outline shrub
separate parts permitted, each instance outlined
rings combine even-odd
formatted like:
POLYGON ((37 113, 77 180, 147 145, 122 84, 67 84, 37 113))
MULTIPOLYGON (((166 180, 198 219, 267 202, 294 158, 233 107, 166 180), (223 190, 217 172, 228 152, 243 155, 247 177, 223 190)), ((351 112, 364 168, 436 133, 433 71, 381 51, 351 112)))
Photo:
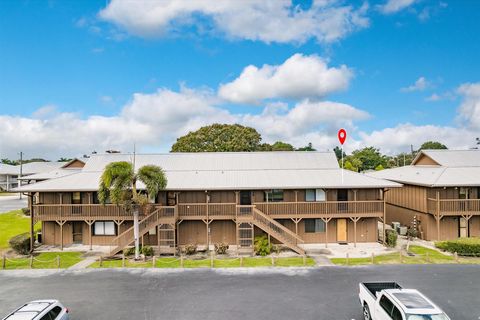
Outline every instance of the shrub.
POLYGON ((24 215, 29 216, 30 216, 30 209, 28 208, 22 208, 21 210, 24 215))
POLYGON ((195 244, 187 244, 186 246, 185 244, 184 250, 185 254, 190 255, 192 255, 196 253, 197 251, 197 245, 195 244))
POLYGON ((152 247, 150 246, 145 246, 141 248, 141 253, 145 256, 152 256, 154 255, 154 251, 152 247))
POLYGON ((397 236, 398 238, 397 232, 393 230, 387 229, 386 232, 386 245, 389 247, 395 247, 397 243, 397 236))
POLYGON ((127 248, 123 250, 123 254, 126 256, 130 256, 135 254, 135 247, 129 247, 131 248, 127 248))
POLYGON ((214 245, 214 249, 216 254, 226 254, 228 249, 229 249, 229 245, 227 243, 221 242, 219 243, 215 243, 214 245))
POLYGON ((480 256, 480 238, 459 238, 459 239, 447 241, 436 242, 435 245, 438 248, 452 253, 456 252, 460 255, 469 256, 480 256))
POLYGON ((271 243, 270 245, 266 236, 259 236, 255 238, 254 247, 255 253, 256 255, 265 256, 269 254, 270 254, 272 248, 271 243))
POLYGON ((20 254, 25 255, 29 254, 30 250, 30 236, 28 233, 24 233, 13 237, 9 240, 9 244, 12 249, 17 253, 20 254))

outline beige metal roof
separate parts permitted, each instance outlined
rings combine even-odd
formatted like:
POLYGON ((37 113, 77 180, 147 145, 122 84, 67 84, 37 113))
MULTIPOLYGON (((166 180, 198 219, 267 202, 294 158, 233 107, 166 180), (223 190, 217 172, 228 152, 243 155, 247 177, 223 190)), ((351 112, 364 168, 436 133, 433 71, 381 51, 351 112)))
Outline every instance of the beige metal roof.
MULTIPOLYGON (((24 163, 22 167, 22 175, 29 175, 34 174, 51 171, 60 167, 66 163, 63 162, 31 162, 27 163, 24 163)), ((0 174, 16 175, 20 175, 20 165, 13 166, 1 164, 0 167, 0 174)))
POLYGON ((429 157, 440 165, 447 167, 476 167, 480 166, 480 150, 474 149, 469 150, 422 150, 417 156, 414 160, 413 163, 423 154, 429 157))
MULTIPOLYGON (((253 153, 176 153, 166 154, 136 155, 135 162, 137 168, 147 164, 159 165, 164 169, 168 179, 167 189, 172 190, 241 190, 268 189, 277 188, 281 189, 302 188, 385 188, 402 186, 394 182, 370 177, 349 171, 344 170, 342 179, 342 171, 339 167, 334 153, 316 152, 257 152, 253 153)), ((132 156, 127 154, 93 155, 87 162, 84 168, 77 173, 29 185, 22 186, 16 190, 25 192, 48 191, 93 191, 98 189, 99 180, 104 168, 108 163, 116 161, 131 161, 132 156)), ((144 188, 140 182, 137 187, 144 188)))
POLYGON ((32 180, 39 181, 57 178, 61 177, 80 172, 82 168, 74 168, 64 169, 61 168, 50 171, 35 174, 23 176, 20 178, 17 179, 19 180, 32 180))
POLYGON ((413 162, 414 163, 424 154, 441 165, 413 165, 367 173, 373 177, 380 178, 407 184, 435 187, 464 186, 480 186, 480 150, 422 150, 417 156, 413 162))

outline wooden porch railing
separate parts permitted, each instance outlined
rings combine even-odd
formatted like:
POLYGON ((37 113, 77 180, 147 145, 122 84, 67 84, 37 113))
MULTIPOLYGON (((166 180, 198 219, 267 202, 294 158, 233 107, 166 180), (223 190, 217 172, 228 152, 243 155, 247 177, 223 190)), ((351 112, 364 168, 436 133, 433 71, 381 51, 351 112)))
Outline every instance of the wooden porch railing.
POLYGON ((35 213, 35 218, 41 220, 58 220, 67 219, 71 220, 80 219, 125 219, 123 220, 133 219, 133 215, 131 213, 127 213, 123 207, 112 204, 103 205, 95 204, 42 204, 38 205, 32 205, 35 213))
POLYGON ((255 206, 260 210, 266 214, 273 217, 278 216, 307 217, 310 215, 317 215, 322 214, 331 216, 348 214, 355 215, 360 215, 383 214, 384 204, 382 200, 375 200, 373 201, 333 201, 311 202, 269 202, 255 203, 255 206))
POLYGON ((441 215, 480 215, 480 199, 439 199, 427 198, 427 204, 428 212, 432 214, 437 214, 437 207, 441 215))

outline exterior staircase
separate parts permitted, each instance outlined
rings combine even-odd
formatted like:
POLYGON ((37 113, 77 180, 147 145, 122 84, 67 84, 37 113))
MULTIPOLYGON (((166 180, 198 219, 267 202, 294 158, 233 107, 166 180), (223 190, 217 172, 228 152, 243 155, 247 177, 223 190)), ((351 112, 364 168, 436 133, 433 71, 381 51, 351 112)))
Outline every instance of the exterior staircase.
POLYGON ((241 206, 237 212, 237 222, 241 224, 248 223, 253 223, 254 225, 281 242, 286 246, 299 254, 304 255, 306 251, 297 245, 299 244, 305 242, 296 234, 258 209, 254 206, 241 206))
MULTIPOLYGON (((140 221, 139 222, 139 238, 140 238, 147 233, 152 229, 160 225, 175 225, 176 221, 177 213, 175 207, 161 207, 156 209, 150 214, 140 221)), ((112 249, 110 251, 110 255, 114 255, 123 250, 127 246, 134 242, 134 226, 126 230, 112 241, 110 245, 112 249)))

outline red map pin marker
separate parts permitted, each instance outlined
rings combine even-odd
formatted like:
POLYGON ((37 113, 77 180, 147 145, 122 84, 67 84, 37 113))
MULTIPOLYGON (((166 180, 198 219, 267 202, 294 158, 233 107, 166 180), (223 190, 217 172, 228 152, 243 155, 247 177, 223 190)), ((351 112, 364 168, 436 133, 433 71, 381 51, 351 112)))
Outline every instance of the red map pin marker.
POLYGON ((347 135, 346 131, 343 128, 338 131, 338 138, 341 145, 343 145, 346 139, 347 135))

